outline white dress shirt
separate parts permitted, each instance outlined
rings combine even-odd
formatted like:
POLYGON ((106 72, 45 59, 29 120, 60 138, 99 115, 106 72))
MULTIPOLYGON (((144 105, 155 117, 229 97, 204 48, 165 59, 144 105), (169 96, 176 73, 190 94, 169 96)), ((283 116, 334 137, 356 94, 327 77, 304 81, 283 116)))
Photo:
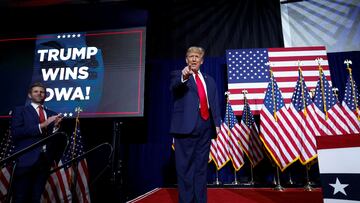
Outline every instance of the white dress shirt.
MULTIPOLYGON (((198 74, 201 81, 204 87, 207 101, 208 108, 209 107, 209 103, 208 99, 207 88, 204 78, 201 73, 199 69, 198 72, 198 74)), ((192 75, 195 81, 196 84, 196 75, 194 72, 192 75)), ((181 79, 182 83, 186 82, 188 79, 184 80, 182 76, 181 79)))

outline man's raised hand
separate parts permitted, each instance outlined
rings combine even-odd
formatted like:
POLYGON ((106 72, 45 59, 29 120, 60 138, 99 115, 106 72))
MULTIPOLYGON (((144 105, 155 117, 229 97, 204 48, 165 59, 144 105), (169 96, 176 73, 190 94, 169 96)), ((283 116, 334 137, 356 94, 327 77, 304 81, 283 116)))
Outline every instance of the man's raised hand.
POLYGON ((182 70, 182 74, 183 80, 188 80, 191 74, 192 75, 194 73, 190 67, 191 66, 187 66, 182 70))

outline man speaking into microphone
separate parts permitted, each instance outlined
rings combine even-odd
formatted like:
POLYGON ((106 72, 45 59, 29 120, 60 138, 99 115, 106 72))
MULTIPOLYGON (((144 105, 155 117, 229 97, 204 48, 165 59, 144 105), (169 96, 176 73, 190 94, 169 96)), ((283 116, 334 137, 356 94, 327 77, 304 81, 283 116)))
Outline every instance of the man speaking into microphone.
POLYGON ((187 49, 186 60, 187 66, 182 70, 175 71, 171 73, 171 83, 170 87, 173 97, 173 105, 170 132, 175 139, 175 155, 177 175, 179 198, 179 203, 203 203, 207 202, 207 165, 209 154, 211 138, 215 138, 220 129, 220 111, 216 85, 214 79, 208 75, 200 71, 200 66, 203 64, 205 51, 200 47, 191 47, 187 49))

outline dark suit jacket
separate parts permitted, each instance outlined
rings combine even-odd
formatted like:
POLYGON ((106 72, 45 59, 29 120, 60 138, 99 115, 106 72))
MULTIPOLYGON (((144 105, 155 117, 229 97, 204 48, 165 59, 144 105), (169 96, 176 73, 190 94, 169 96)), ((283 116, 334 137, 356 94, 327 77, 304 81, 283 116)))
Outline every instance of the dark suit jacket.
MULTIPOLYGON (((190 76, 186 82, 182 83, 181 79, 182 75, 182 71, 173 71, 171 74, 171 84, 170 88, 173 94, 174 100, 174 105, 172 113, 171 125, 170 129, 170 133, 175 134, 191 134, 195 128, 196 122, 199 115, 199 100, 196 83, 193 76, 190 76)), ((208 101, 209 102, 210 114, 211 123, 214 131, 214 136, 216 136, 215 126, 219 127, 221 122, 220 112, 217 91, 216 84, 213 78, 206 74, 202 73, 206 84, 208 101)))
MULTIPOLYGON (((15 108, 12 113, 11 131, 15 146, 15 151, 18 151, 27 147, 44 138, 45 132, 41 135, 39 128, 39 117, 35 109, 30 104, 25 106, 15 108)), ((34 164, 39 158, 42 147, 39 147, 21 156, 18 160, 17 166, 22 167, 30 166, 34 164)), ((46 130, 48 135, 52 135, 54 124, 50 124, 46 130)), ((46 113, 48 118, 49 117, 57 114, 53 111, 49 110, 45 108, 46 113)), ((47 149, 51 146, 47 145, 47 149)))

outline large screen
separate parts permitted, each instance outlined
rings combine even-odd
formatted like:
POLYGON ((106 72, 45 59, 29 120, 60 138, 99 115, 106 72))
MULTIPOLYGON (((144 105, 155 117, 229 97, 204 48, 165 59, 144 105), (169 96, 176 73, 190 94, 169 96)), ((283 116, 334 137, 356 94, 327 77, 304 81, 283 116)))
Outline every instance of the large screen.
POLYGON ((296 2, 288 1, 281 5, 281 17, 283 28, 284 43, 285 47, 304 46, 312 46, 325 45, 328 52, 337 52, 360 51, 360 45, 359 41, 360 35, 359 23, 360 19, 360 7, 359 0, 343 0, 339 1, 319 0, 305 0, 296 2))
POLYGON ((28 38, 8 39, 0 39, 0 77, 2 97, 0 104, 0 117, 8 117, 9 112, 15 106, 29 103, 27 96, 28 87, 35 82, 45 83, 47 95, 45 106, 52 110, 62 114, 66 117, 76 117, 76 107, 82 108, 81 117, 134 117, 143 116, 144 71, 146 31, 145 27, 136 27, 138 28, 84 32, 64 33, 46 34, 28 38))

